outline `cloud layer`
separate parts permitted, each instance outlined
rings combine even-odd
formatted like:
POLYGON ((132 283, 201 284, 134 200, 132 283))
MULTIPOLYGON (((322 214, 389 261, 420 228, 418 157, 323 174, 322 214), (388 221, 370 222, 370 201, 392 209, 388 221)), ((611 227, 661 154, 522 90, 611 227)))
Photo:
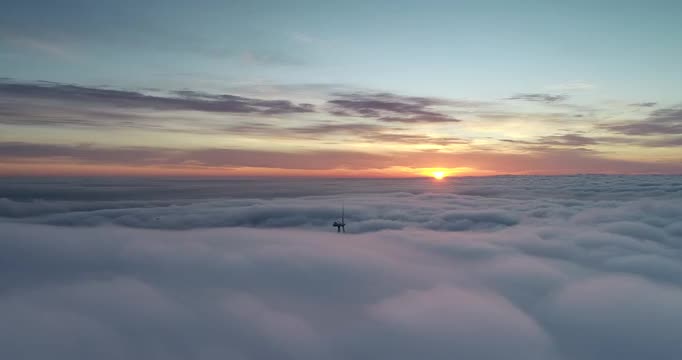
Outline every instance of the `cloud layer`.
POLYGON ((0 175, 47 175, 158 174, 177 175, 199 170, 204 175, 300 175, 407 176, 422 173, 424 168, 450 168, 458 174, 477 175, 502 174, 650 173, 680 174, 680 106, 652 102, 584 105, 572 96, 547 93, 522 93, 492 101, 403 95, 337 84, 310 84, 264 87, 237 86, 210 91, 170 88, 122 88, 0 78, 0 135, 0 175), (646 150, 652 151, 646 156, 640 155, 646 150))
POLYGON ((0 182, 1 239, 0 250, 0 357, 29 359, 118 358, 180 359, 412 359, 418 357, 437 359, 677 359, 682 355, 682 221, 682 179, 674 176, 477 177, 439 184, 421 180, 186 180, 5 179, 0 182), (343 199, 346 206, 349 235, 337 235, 330 226, 343 199))

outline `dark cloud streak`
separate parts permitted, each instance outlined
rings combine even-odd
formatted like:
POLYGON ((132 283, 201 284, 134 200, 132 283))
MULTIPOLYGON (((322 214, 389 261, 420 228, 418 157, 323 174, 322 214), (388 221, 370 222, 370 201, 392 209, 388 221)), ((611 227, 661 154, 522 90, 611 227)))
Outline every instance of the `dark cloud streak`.
POLYGON ((34 83, 0 82, 0 95, 7 99, 14 99, 48 101, 54 101, 87 105, 135 109, 150 109, 168 111, 196 111, 220 113, 263 114, 278 114, 305 113, 314 112, 312 104, 295 104, 287 100, 263 100, 225 94, 208 94, 190 91, 175 91, 175 97, 144 94, 136 91, 108 89, 67 84, 40 82, 34 83))
POLYGON ((347 94, 337 94, 338 98, 327 102, 332 106, 331 114, 339 116, 357 116, 376 119, 383 122, 402 123, 452 123, 462 121, 449 115, 429 109, 433 106, 443 106, 450 103, 443 100, 432 98, 399 96, 394 94, 386 93, 363 94, 361 93, 351 93, 347 94))
POLYGON ((673 135, 682 134, 682 107, 673 107, 671 108, 658 109, 652 112, 646 119, 639 121, 614 124, 602 124, 600 127, 611 131, 628 135, 633 135, 637 136, 644 135, 657 135, 664 134, 673 135))
POLYGON ((642 102, 638 103, 634 103, 630 104, 630 106, 637 107, 655 107, 657 104, 657 102, 642 102))
POLYGON ((509 100, 519 100, 535 102, 551 103, 555 103, 565 101, 563 100, 569 99, 567 95, 560 94, 556 95, 541 93, 522 93, 520 94, 516 94, 506 99, 509 100))
POLYGON ((503 139, 504 142, 514 143, 528 145, 540 145, 549 146, 553 145, 558 146, 580 146, 597 144, 601 142, 594 138, 588 137, 578 134, 565 134, 559 135, 544 136, 535 141, 531 141, 507 139, 503 139))

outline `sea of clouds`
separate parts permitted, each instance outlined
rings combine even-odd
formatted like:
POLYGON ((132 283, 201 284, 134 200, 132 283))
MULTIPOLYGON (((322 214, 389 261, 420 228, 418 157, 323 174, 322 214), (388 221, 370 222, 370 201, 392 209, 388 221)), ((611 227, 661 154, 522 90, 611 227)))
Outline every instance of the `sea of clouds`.
POLYGON ((682 359, 682 176, 586 176, 460 178, 439 182, 423 179, 394 180, 212 179, 66 179, 7 178, 0 181, 0 359, 550 359, 682 359), (337 234, 331 224, 339 215, 341 204, 345 206, 348 234, 337 234))

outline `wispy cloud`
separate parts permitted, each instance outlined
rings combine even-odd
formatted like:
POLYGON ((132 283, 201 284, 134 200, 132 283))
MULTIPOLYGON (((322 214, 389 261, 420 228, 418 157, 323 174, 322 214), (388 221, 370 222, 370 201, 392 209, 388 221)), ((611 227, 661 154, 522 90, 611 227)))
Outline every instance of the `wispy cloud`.
POLYGON ((439 106, 448 105, 448 102, 440 99, 421 97, 411 97, 401 96, 389 93, 374 93, 370 94, 356 93, 351 93, 347 94, 337 94, 337 99, 327 101, 332 107, 331 113, 338 116, 357 116, 376 119, 384 122, 407 123, 446 123, 459 122, 461 120, 439 111, 433 110, 432 107, 439 106))
POLYGON ((233 58, 237 58, 242 65, 253 65, 266 66, 270 65, 287 66, 295 66, 302 65, 306 62, 303 59, 286 54, 268 51, 249 49, 232 55, 233 58))
POLYGON ((420 145, 432 145, 445 146, 461 144, 468 144, 470 140, 454 137, 436 137, 414 134, 390 133, 376 133, 374 134, 368 134, 363 136, 365 139, 378 142, 420 145))
POLYGON ((407 129, 400 127, 387 126, 383 124, 349 122, 345 123, 326 123, 296 127, 284 127, 261 123, 248 123, 231 126, 225 130, 227 132, 266 137, 278 137, 308 139, 334 139, 340 136, 348 137, 355 142, 387 143, 396 144, 425 145, 444 146, 469 143, 469 140, 455 137, 441 136, 430 136, 413 132, 406 133, 407 129))
POLYGON ((655 107, 657 104, 657 102, 642 102, 638 103, 635 103, 629 104, 630 106, 637 107, 655 107))
POLYGON ((562 135, 557 135, 543 136, 534 141, 522 140, 504 139, 501 141, 529 145, 542 145, 546 146, 550 145, 563 146, 577 146, 594 145, 600 143, 596 138, 588 137, 578 134, 564 134, 562 135))
POLYGON ((518 100, 535 102, 552 103, 561 102, 569 98, 568 96, 563 94, 556 94, 556 95, 544 93, 520 93, 505 99, 510 100, 518 100))
POLYGON ((682 134, 682 107, 678 107, 666 108, 655 110, 645 119, 640 121, 628 122, 613 124, 604 124, 599 127, 612 131, 628 135, 648 135, 667 134, 671 135, 676 134, 682 134))
POLYGON ((595 88, 595 84, 585 81, 573 81, 564 83, 552 85, 547 87, 548 90, 557 91, 581 91, 590 90, 595 88))
MULTIPOLYGON (((0 111, 11 112, 24 112, 31 110, 31 103, 44 101, 55 105, 56 101, 61 108, 71 103, 72 108, 104 107, 111 109, 143 109, 167 111, 175 111, 179 110, 215 113, 255 114, 266 115, 300 113, 309 113, 314 111, 314 106, 306 103, 296 104, 288 100, 277 100, 250 98, 227 94, 213 94, 184 90, 172 92, 168 94, 150 94, 129 90, 122 90, 45 82, 27 83, 7 81, 1 81, 0 86, 0 94, 5 98, 0 111)), ((91 121, 98 121, 95 117, 91 121)), ((32 119, 26 119, 30 123, 32 119)))
POLYGON ((678 136, 674 136, 676 137, 668 137, 660 139, 655 139, 649 140, 645 142, 647 146, 656 147, 682 147, 682 137, 678 136))
POLYGON ((13 46, 38 52, 44 55, 64 60, 73 61, 77 60, 80 58, 75 51, 67 46, 54 40, 55 39, 50 40, 34 37, 8 33, 0 33, 0 39, 13 46))
POLYGON ((299 43, 309 45, 322 46, 326 46, 329 42, 320 38, 304 32, 294 32, 290 34, 290 38, 299 43))
POLYGON ((288 128, 291 132, 306 134, 312 134, 319 135, 329 133, 338 133, 361 134, 369 132, 373 133, 378 131, 385 130, 384 126, 378 124, 356 123, 325 123, 315 125, 298 127, 288 128))

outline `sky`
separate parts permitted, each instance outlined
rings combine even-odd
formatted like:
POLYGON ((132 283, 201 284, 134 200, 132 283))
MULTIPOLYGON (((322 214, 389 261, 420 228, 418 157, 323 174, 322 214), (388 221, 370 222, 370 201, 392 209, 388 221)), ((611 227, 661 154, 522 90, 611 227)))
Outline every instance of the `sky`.
POLYGON ((2 359, 255 359, 343 359, 598 360, 681 359, 682 350, 682 177, 661 175, 580 175, 572 176, 523 176, 455 177, 439 182, 428 179, 319 179, 129 178, 0 178, 0 353, 2 359), (341 202, 345 202, 346 234, 337 234, 331 223, 339 215, 341 202))
POLYGON ((0 16, 0 175, 92 175, 414 177, 441 171, 449 176, 466 175, 616 173, 621 174, 682 174, 682 46, 682 4, 678 1, 246 1, 3 1, 0 16))

